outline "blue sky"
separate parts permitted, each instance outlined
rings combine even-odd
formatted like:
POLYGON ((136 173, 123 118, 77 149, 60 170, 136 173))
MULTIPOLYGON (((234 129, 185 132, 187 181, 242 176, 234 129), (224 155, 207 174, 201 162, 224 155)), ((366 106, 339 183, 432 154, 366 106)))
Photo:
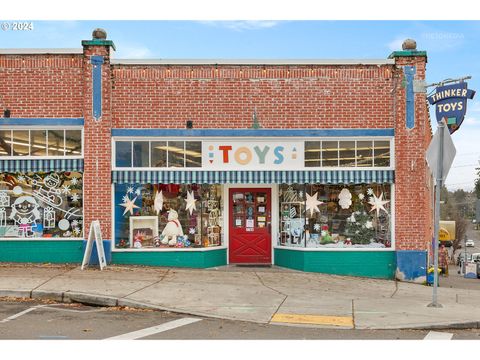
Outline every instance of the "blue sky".
MULTIPOLYGON (((0 31, 0 48, 65 47, 80 47, 81 39, 90 39, 92 28, 101 27, 107 30, 109 39, 113 40, 117 47, 116 58, 258 58, 275 59, 284 58, 386 58, 394 50, 400 50, 403 39, 410 38, 416 39, 418 50, 426 50, 428 55, 427 74, 427 83, 437 82, 443 79, 471 75, 470 88, 480 91, 480 66, 478 62, 480 55, 480 21, 335 21, 331 20, 317 21, 162 21, 114 21, 97 20, 93 21, 33 21, 34 29, 30 31, 0 31)), ((479 167, 480 151, 480 94, 475 100, 469 101, 467 115, 462 127, 453 136, 457 155, 446 182, 450 189, 463 188, 471 191, 475 177, 475 167, 479 167)), ((435 121, 433 110, 430 117, 435 121)))

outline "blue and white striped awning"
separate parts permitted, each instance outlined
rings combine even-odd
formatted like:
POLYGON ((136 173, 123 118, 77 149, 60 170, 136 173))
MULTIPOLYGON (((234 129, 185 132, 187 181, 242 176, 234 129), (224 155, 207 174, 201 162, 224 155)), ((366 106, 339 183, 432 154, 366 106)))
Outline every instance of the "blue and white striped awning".
POLYGON ((83 171, 84 167, 84 159, 17 159, 13 160, 0 160, 0 172, 36 172, 59 171, 83 171))
POLYGON ((130 170, 118 171, 112 171, 112 182, 121 184, 130 183, 140 183, 187 184, 191 183, 204 184, 225 184, 229 183, 248 184, 270 184, 275 183, 282 184, 305 183, 342 184, 385 183, 394 183, 394 170, 338 170, 330 171, 326 170, 314 171, 134 171, 130 170))

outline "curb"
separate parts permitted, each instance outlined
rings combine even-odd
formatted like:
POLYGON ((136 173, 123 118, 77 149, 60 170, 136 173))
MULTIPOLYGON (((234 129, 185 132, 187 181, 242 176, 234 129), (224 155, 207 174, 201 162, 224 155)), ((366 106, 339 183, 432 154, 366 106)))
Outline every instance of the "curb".
MULTIPOLYGON (((216 319, 247 322, 261 324, 271 324, 269 322, 239 319, 234 317, 224 316, 217 316, 201 312, 190 311, 149 304, 131 300, 101 295, 67 291, 62 292, 35 290, 30 291, 26 290, 4 290, 0 289, 0 297, 24 298, 39 299, 46 299, 66 303, 76 302, 88 305, 112 307, 119 306, 124 306, 133 308, 166 311, 173 313, 216 319)), ((401 327, 362 327, 356 326, 355 330, 397 330, 406 329, 425 330, 458 329, 480 329, 480 321, 470 321, 466 322, 455 322, 425 325, 399 326, 401 327)))

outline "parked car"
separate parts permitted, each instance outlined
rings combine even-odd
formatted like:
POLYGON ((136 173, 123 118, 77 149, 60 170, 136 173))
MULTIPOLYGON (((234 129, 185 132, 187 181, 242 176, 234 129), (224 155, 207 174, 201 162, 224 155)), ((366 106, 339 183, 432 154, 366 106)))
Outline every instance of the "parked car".
POLYGON ((468 239, 466 242, 466 247, 474 247, 475 245, 473 240, 472 239, 468 239))
MULTIPOLYGON (((457 260, 457 266, 460 266, 461 262, 463 262, 463 261, 465 257, 465 253, 463 252, 461 252, 458 257, 457 260)), ((467 254, 467 262, 473 261, 472 260, 472 254, 467 254)), ((479 253, 478 255, 480 255, 479 253)))
POLYGON ((471 256, 471 261, 478 263, 480 263, 480 253, 473 253, 471 256))

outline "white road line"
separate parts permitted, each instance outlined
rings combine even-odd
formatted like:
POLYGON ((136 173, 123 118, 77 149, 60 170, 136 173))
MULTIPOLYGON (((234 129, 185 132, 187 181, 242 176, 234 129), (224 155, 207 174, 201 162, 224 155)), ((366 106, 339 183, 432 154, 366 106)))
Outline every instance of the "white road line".
POLYGON ((104 339, 105 340, 133 340, 149 336, 158 333, 166 331, 197 322, 203 320, 196 318, 184 318, 172 321, 155 326, 136 331, 116 336, 104 339))
POLYGON ((27 309, 23 311, 6 318, 0 321, 0 323, 5 323, 15 319, 21 316, 39 308, 47 306, 48 305, 38 305, 27 309))
POLYGON ((439 332, 434 331, 430 331, 425 337, 423 340, 451 340, 454 334, 453 333, 439 332))

